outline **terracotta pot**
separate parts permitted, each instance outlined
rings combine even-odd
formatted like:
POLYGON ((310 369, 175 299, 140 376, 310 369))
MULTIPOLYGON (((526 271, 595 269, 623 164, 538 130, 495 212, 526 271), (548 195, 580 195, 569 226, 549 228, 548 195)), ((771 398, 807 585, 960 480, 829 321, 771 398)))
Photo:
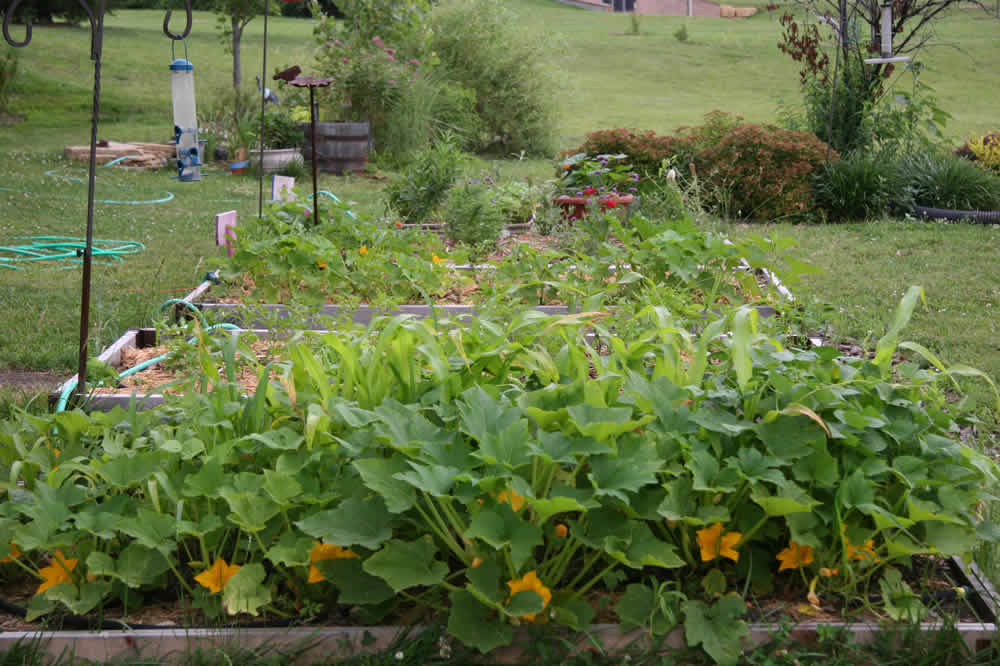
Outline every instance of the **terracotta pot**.
POLYGON ((556 196, 553 201, 563 209, 563 215, 570 221, 582 218, 587 210, 587 206, 596 200, 601 206, 608 209, 622 207, 627 209, 634 199, 634 195, 605 195, 600 197, 590 196, 556 196))

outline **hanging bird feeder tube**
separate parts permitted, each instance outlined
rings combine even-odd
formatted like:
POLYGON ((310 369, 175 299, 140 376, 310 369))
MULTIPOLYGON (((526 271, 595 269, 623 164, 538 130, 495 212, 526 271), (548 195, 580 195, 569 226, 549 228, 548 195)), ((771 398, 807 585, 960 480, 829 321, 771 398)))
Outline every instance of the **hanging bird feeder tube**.
POLYGON ((200 158, 201 145, 198 138, 194 77, 194 66, 186 57, 186 44, 185 47, 185 58, 175 58, 169 65, 174 125, 174 142, 177 147, 177 159, 178 179, 184 182, 199 181, 202 162, 200 158))
POLYGON ((910 56, 894 56, 892 47, 893 25, 892 6, 891 1, 880 5, 880 57, 865 59, 865 63, 874 65, 907 62, 910 60, 910 56))

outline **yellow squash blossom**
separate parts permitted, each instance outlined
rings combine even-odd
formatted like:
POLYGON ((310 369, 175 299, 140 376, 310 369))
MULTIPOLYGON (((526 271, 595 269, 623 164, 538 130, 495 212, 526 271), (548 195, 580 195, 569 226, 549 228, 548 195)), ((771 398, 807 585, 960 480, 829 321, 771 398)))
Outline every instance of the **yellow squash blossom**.
POLYGON ((505 503, 505 502, 510 504, 515 512, 519 512, 525 503, 525 498, 512 489, 510 490, 504 490, 499 493, 497 497, 498 502, 505 503))
POLYGON ((740 554, 734 549, 742 538, 742 534, 738 532, 727 532, 723 535, 723 527, 721 523, 716 523, 710 527, 697 531, 697 539, 701 552, 702 562, 712 561, 718 557, 725 557, 737 562, 740 554))
POLYGON ((314 542, 314 546, 310 553, 310 565, 307 583, 317 583, 326 580, 319 568, 314 563, 318 561, 332 559, 360 558, 361 557, 349 549, 346 549, 336 545, 314 542))
POLYGON ((57 550, 53 557, 53 563, 39 570, 39 573, 44 580, 39 586, 36 593, 39 594, 50 588, 62 583, 72 582, 71 573, 75 568, 79 559, 67 559, 61 550, 57 550))
POLYGON ((839 573, 839 568, 835 568, 833 569, 824 567, 819 570, 820 576, 829 578, 835 576, 839 573))
POLYGON ((845 545, 847 558, 851 560, 863 560, 876 563, 880 561, 874 552, 873 539, 868 539, 863 546, 854 546, 845 538, 845 545))
POLYGON ((445 262, 446 260, 442 258, 435 254, 433 254, 432 257, 432 261, 436 264, 441 264, 445 262))
POLYGON ((228 581, 241 567, 235 564, 231 565, 221 558, 217 558, 212 566, 194 578, 194 580, 214 594, 220 592, 224 588, 228 581))
POLYGON ((814 561, 813 548, 807 545, 800 546, 793 540, 791 540, 788 547, 778 553, 776 557, 781 563, 778 572, 788 569, 795 569, 810 564, 814 561))
POLYGON ((560 538, 565 538, 568 534, 568 527, 564 524, 560 523, 555 526, 554 531, 555 537, 560 538))
POLYGON ((0 558, 0 563, 9 563, 14 561, 14 559, 21 557, 21 552, 16 544, 10 542, 9 547, 9 555, 1 559, 0 558))
POLYGON ((367 246, 368 245, 362 245, 359 249, 359 254, 367 256, 369 253, 367 246))
MULTIPOLYGON (((532 570, 519 579, 511 580, 507 584, 510 589, 511 597, 522 591, 530 590, 535 592, 541 596, 543 600, 543 608, 547 607, 552 597, 551 591, 540 580, 537 576, 536 572, 532 570)), ((528 621, 534 621, 537 615, 532 613, 521 616, 521 619, 528 621)))
POLYGON ((863 560, 875 563, 881 562, 874 552, 874 544, 873 539, 866 540, 863 546, 856 546, 850 543, 846 535, 847 525, 842 523, 842 531, 847 560, 863 560))

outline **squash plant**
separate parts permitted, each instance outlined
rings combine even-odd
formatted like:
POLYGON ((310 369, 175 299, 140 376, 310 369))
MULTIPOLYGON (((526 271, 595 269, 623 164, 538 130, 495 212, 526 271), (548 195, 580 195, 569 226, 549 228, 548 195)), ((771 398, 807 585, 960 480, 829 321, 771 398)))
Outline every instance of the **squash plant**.
POLYGON ((871 359, 845 357, 832 347, 798 349, 769 334, 752 308, 730 309, 695 328, 658 306, 637 314, 628 340, 605 328, 596 314, 549 317, 531 311, 506 319, 477 318, 462 325, 398 317, 289 344, 287 360, 260 368, 257 391, 247 397, 219 371, 211 389, 180 396, 156 412, 20 414, 0 426, 0 477, 10 500, 0 504, 0 557, 39 582, 28 617, 57 612, 89 613, 117 603, 132 609, 142 596, 170 594, 189 599, 209 617, 244 614, 305 615, 332 604, 355 607, 363 620, 375 622, 413 608, 444 615, 451 635, 485 652, 511 642, 515 625, 550 623, 583 630, 609 595, 622 622, 660 635, 683 623, 687 640, 721 663, 735 663, 745 629, 743 594, 765 592, 780 580, 810 602, 882 590, 886 615, 918 619, 926 610, 898 570, 915 554, 968 554, 979 541, 996 539, 1000 530, 977 512, 998 477, 995 463, 956 440, 959 412, 944 400, 941 384, 972 369, 891 364, 901 331, 921 292, 913 289, 871 359), (585 337, 597 332, 608 351, 598 355, 585 337))
POLYGON ((330 208, 329 218, 312 225, 309 209, 294 201, 274 205, 261 220, 251 219, 239 229, 234 257, 220 260, 222 277, 226 282, 246 277, 253 286, 249 301, 292 303, 433 303, 457 294, 461 297, 474 281, 477 301, 501 301, 522 305, 568 304, 576 310, 597 304, 630 308, 653 302, 690 316, 709 306, 777 301, 783 298, 772 284, 759 283, 754 272, 765 269, 791 283, 799 274, 813 269, 786 255, 790 241, 754 237, 734 242, 721 235, 699 231, 688 219, 658 224, 636 215, 624 221, 613 215, 598 216, 604 235, 586 234, 588 250, 564 251, 519 245, 491 270, 480 270, 474 275, 446 268, 448 262, 462 263, 461 252, 449 254, 436 236, 348 215, 344 206, 330 208))

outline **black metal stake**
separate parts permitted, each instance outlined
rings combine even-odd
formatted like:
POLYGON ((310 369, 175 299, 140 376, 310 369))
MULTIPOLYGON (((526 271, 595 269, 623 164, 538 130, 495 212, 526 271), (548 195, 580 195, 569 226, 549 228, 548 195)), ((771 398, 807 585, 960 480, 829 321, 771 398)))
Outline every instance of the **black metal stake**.
POLYGON ((317 167, 318 161, 316 142, 317 110, 315 102, 315 87, 309 86, 310 96, 311 126, 311 152, 312 158, 311 163, 313 194, 313 224, 318 226, 319 222, 318 187, 317 167))
POLYGON ((316 78, 311 76, 301 75, 300 67, 296 65, 276 75, 275 78, 279 78, 296 87, 308 87, 310 92, 311 167, 313 191, 313 226, 318 225, 320 221, 320 210, 318 200, 318 157, 316 141, 318 113, 318 108, 315 98, 315 88, 326 87, 332 83, 333 78, 316 78))
POLYGON ((100 84, 104 7, 104 0, 97 0, 96 30, 92 42, 92 52, 91 57, 94 62, 94 77, 88 183, 88 199, 85 248, 82 260, 83 265, 81 296, 80 330, 76 402, 81 403, 87 397, 86 385, 89 337, 89 316, 91 289, 92 255, 96 174, 96 154, 100 101, 100 84))

